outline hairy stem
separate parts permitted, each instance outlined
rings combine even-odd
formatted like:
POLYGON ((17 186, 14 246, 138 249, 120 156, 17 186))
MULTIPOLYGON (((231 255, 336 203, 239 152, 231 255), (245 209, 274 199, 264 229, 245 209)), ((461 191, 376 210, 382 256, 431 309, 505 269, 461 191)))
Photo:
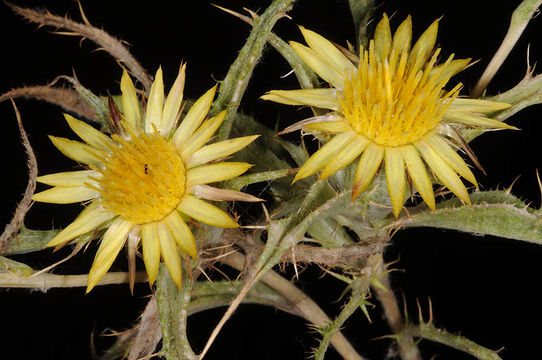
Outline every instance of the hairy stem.
POLYGON ((180 291, 171 278, 167 269, 164 264, 161 264, 157 279, 157 289, 156 296, 160 318, 163 342, 162 355, 168 360, 178 360, 182 359, 195 360, 199 358, 192 350, 188 341, 186 331, 189 304, 193 282, 191 276, 187 273, 187 269, 183 265, 183 285, 180 291))
POLYGON ((502 360, 502 358, 498 355, 496 351, 491 350, 479 345, 468 339, 462 336, 449 333, 435 327, 430 323, 422 323, 416 326, 412 325, 407 327, 405 330, 406 335, 422 338, 443 344, 469 354, 481 360, 502 360))
POLYGON ((374 256, 379 258, 378 264, 380 268, 378 272, 380 273, 378 280, 382 287, 374 286, 377 298, 382 305, 386 319, 390 327, 395 334, 400 335, 397 341, 400 355, 403 360, 421 360, 421 356, 418 349, 411 336, 407 335, 404 335, 405 323, 402 315, 395 295, 391 289, 390 281, 386 271, 382 256, 381 254, 374 256))
MULTIPOLYGON (((38 289, 44 291, 54 288, 62 288, 85 287, 87 286, 88 275, 59 275, 47 273, 43 273, 35 276, 23 277, 17 276, 10 273, 0 273, 0 287, 38 289)), ((115 284, 128 283, 129 279, 129 274, 126 272, 109 272, 102 278, 98 284, 98 286, 115 284)), ((139 282, 147 281, 147 277, 146 272, 136 272, 136 281, 139 282)))
POLYGON ((273 2, 260 17, 256 20, 250 35, 235 61, 231 66, 220 88, 219 94, 217 99, 213 105, 212 112, 215 113, 227 107, 227 114, 218 132, 218 140, 224 140, 229 136, 235 115, 253 72, 254 69, 262 54, 264 47, 267 42, 272 29, 275 24, 289 9, 294 0, 274 0, 273 2))

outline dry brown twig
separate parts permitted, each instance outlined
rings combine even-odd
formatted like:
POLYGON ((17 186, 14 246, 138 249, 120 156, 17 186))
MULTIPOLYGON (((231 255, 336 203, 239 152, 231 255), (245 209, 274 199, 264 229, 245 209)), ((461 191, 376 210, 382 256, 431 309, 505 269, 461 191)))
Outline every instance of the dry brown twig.
POLYGON ((10 223, 6 225, 5 229, 0 236, 0 254, 9 243, 15 236, 23 222, 24 218, 32 203, 32 196, 34 193, 36 186, 36 182, 38 167, 36 158, 23 126, 20 114, 13 100, 11 100, 13 105, 23 145, 25 148, 28 158, 27 164, 28 166, 29 178, 27 186, 24 193, 23 198, 18 205, 10 223))
POLYGON ((71 36, 81 36, 83 39, 88 38, 99 46, 98 50, 105 50, 118 61, 126 66, 129 71, 141 82, 147 91, 149 91, 152 83, 151 79, 147 72, 128 50, 121 41, 112 36, 103 30, 96 28, 90 24, 84 13, 80 4, 79 5, 82 19, 85 23, 78 23, 68 18, 55 15, 46 10, 42 12, 27 8, 22 7, 6 2, 7 5, 16 13, 31 22, 38 24, 38 27, 49 26, 59 29, 68 30, 66 31, 57 31, 56 34, 71 36))
POLYGON ((51 84, 24 87, 13 89, 4 94, 0 95, 0 103, 9 99, 24 98, 33 98, 45 101, 56 105, 68 112, 73 113, 92 121, 98 121, 92 107, 80 97, 78 93, 72 89, 59 87, 53 87, 60 77, 58 77, 50 83, 51 84))

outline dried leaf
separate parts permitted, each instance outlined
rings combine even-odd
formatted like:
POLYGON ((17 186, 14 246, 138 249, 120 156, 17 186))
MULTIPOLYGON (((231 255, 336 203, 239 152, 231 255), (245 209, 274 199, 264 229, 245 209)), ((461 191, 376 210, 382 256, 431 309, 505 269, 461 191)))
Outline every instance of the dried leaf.
POLYGON ((0 254, 3 250, 16 235, 23 222, 24 218, 32 203, 32 199, 31 199, 36 187, 37 169, 37 163, 36 158, 25 131, 22 124, 20 114, 13 100, 11 100, 13 105, 17 120, 23 144, 25 148, 28 158, 29 179, 23 198, 17 207, 14 215, 10 223, 6 225, 4 232, 0 236, 0 254))
POLYGON ((153 296, 147 305, 141 316, 141 320, 128 356, 128 360, 135 360, 143 358, 146 358, 153 353, 162 337, 161 328, 156 298, 153 296))
POLYGON ((143 85, 148 92, 152 83, 151 79, 144 68, 141 65, 131 54, 121 41, 102 30, 94 27, 90 24, 82 12, 82 16, 85 23, 78 23, 66 17, 61 17, 53 14, 48 11, 41 12, 36 10, 22 7, 9 3, 6 4, 17 14, 32 22, 39 24, 39 26, 50 26, 59 29, 68 30, 68 32, 56 32, 60 34, 80 36, 84 39, 88 38, 98 45, 100 49, 107 51, 113 57, 126 66, 130 71, 143 85))

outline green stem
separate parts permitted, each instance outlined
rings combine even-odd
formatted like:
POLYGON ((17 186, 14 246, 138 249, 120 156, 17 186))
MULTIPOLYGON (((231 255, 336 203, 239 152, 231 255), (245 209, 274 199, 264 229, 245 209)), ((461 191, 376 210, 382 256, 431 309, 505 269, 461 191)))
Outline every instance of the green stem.
POLYGON ((369 283, 364 279, 357 279, 352 285, 352 294, 347 303, 345 304, 340 313, 335 320, 320 328, 320 331, 323 335, 318 347, 314 352, 314 360, 324 360, 324 357, 333 335, 339 332, 346 320, 360 307, 365 307, 367 303, 366 299, 369 293, 369 283))
POLYGON ((534 13, 542 3, 542 0, 524 0, 515 10, 512 15, 508 31, 501 45, 497 51, 482 75, 471 94, 472 98, 478 98, 486 88, 511 51, 531 19, 534 13))
POLYGON ((161 326, 163 343, 162 354, 167 360, 178 360, 183 359, 194 360, 198 359, 197 355, 193 352, 188 341, 186 331, 186 327, 192 287, 192 278, 187 272, 184 260, 183 263, 183 285, 180 291, 171 278, 165 265, 161 263, 157 279, 157 289, 156 296, 161 326))
POLYGON ((262 54, 264 47, 268 40, 269 35, 275 23, 289 10, 291 5, 296 0, 274 0, 273 2, 259 18, 255 20, 255 23, 250 35, 235 61, 231 66, 220 88, 218 97, 212 107, 212 113, 216 113, 222 109, 227 108, 227 114, 218 132, 218 141, 228 138, 232 127, 233 121, 243 95, 248 85, 254 69, 262 54))
POLYGON ((422 323, 416 326, 412 325, 406 328, 404 333, 410 336, 422 338, 443 344, 469 354, 481 360, 502 360, 496 351, 491 350, 479 345, 472 341, 462 336, 449 333, 441 329, 436 328, 430 323, 422 323))
POLYGON ((416 344, 413 340, 412 337, 404 334, 405 322, 399 308, 397 299, 392 289, 389 277, 384 264, 382 254, 374 255, 378 260, 378 268, 379 276, 378 280, 382 287, 378 286, 374 286, 376 296, 383 308, 385 317, 390 327, 394 333, 398 335, 397 342, 399 353, 403 360, 421 360, 421 355, 416 344))

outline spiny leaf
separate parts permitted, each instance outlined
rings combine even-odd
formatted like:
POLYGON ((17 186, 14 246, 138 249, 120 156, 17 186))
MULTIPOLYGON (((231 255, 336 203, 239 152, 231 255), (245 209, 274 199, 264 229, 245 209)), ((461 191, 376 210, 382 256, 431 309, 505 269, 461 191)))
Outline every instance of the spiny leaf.
POLYGON ((418 227, 422 226, 452 229, 482 235, 490 235, 542 244, 542 221, 540 213, 527 207, 523 202, 505 191, 484 191, 471 194, 472 206, 464 205, 457 199, 453 199, 439 203, 435 212, 427 211, 411 212, 409 216, 399 220, 396 224, 405 227, 418 227))

